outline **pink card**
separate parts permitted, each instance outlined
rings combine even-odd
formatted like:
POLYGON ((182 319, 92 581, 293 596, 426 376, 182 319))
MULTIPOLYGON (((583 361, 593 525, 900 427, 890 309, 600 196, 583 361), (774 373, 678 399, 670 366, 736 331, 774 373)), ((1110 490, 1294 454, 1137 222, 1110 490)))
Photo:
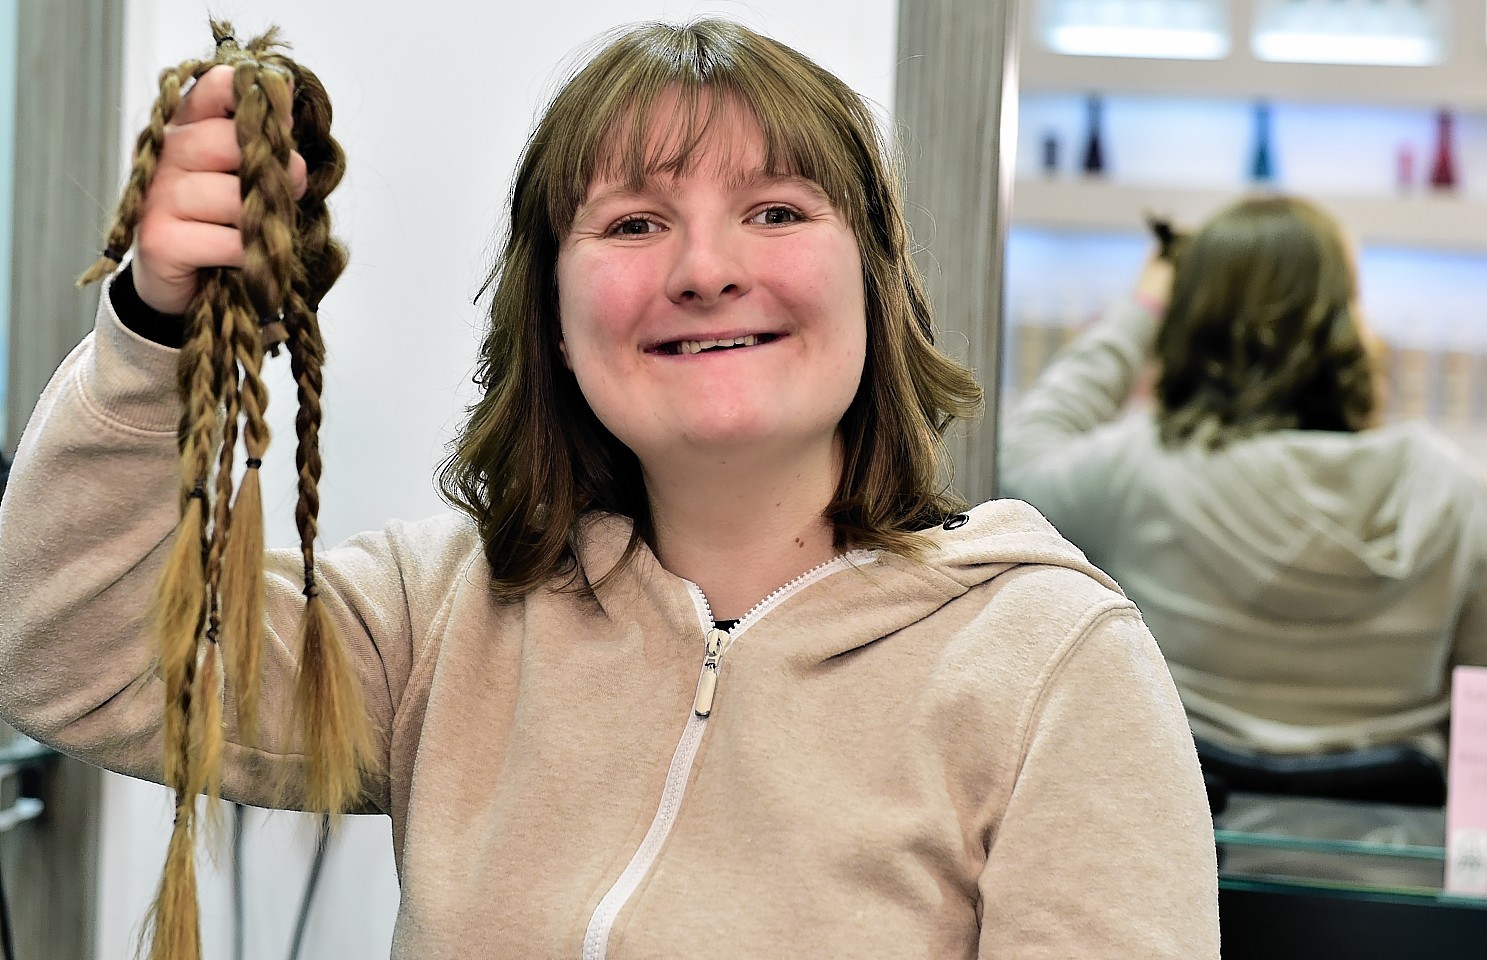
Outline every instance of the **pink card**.
POLYGON ((1487 667, 1457 666, 1453 672, 1450 749, 1448 774, 1446 891, 1450 893, 1487 896, 1487 667))

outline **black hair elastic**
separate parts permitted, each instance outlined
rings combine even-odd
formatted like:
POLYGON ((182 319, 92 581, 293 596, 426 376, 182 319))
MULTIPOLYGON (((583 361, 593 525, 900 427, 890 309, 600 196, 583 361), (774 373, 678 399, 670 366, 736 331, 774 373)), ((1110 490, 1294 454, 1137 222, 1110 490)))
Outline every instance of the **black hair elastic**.
POLYGON ((302 593, 308 599, 318 595, 318 589, 312 568, 306 568, 305 573, 305 585, 302 593))
POLYGON ((217 45, 219 48, 226 43, 231 43, 236 45, 235 37, 231 35, 225 35, 217 40, 217 45))
POLYGON ((246 467, 249 469, 259 469, 262 465, 262 460, 258 458, 248 458, 246 461, 246 467))
POLYGON ((198 482, 193 488, 188 495, 188 498, 194 498, 205 499, 206 495, 204 487, 202 483, 198 482))
POLYGON ((121 262, 125 254, 124 250, 114 246, 109 246, 104 248, 101 254, 102 257, 111 260, 116 263, 121 262))

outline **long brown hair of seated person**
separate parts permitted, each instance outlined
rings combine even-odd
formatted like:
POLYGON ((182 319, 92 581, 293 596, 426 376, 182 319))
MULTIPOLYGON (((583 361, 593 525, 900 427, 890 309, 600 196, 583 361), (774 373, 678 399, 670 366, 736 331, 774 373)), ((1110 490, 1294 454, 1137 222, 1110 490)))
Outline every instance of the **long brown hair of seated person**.
POLYGON ((183 409, 178 431, 180 520, 156 589, 153 611, 160 676, 164 686, 164 781, 176 794, 174 827, 149 928, 151 960, 197 960, 201 951, 195 877, 196 796, 218 794, 224 737, 223 702, 232 689, 240 741, 256 742, 260 648, 268 641, 264 619, 264 533, 258 473, 270 436, 264 417, 269 397, 260 374, 265 352, 287 340, 300 405, 296 416, 298 483, 296 518, 303 564, 305 606, 300 626, 298 679, 293 707, 307 769, 299 803, 308 809, 340 813, 359 802, 363 775, 374 767, 369 726, 355 672, 316 587, 313 550, 317 527, 323 348, 318 319, 319 303, 346 265, 346 251, 331 235, 326 198, 344 174, 344 154, 330 133, 331 107, 316 75, 284 56, 275 30, 240 45, 227 22, 212 21, 215 55, 163 71, 149 125, 137 139, 133 166, 100 258, 79 282, 93 282, 114 271, 131 246, 170 122, 191 82, 220 63, 232 66, 243 206, 244 268, 203 270, 187 315, 177 374, 183 409), (308 190, 296 203, 287 166, 293 149, 299 149, 308 167, 308 190), (233 468, 240 420, 246 468, 234 498, 233 468))
POLYGON ((1192 442, 1212 449, 1241 438, 1285 429, 1359 431, 1373 424, 1378 401, 1375 361, 1356 310, 1357 285, 1352 254, 1336 222, 1314 204, 1298 198, 1267 196, 1239 200, 1209 220, 1176 254, 1172 295, 1156 341, 1161 372, 1156 388, 1160 438, 1168 447, 1192 442))

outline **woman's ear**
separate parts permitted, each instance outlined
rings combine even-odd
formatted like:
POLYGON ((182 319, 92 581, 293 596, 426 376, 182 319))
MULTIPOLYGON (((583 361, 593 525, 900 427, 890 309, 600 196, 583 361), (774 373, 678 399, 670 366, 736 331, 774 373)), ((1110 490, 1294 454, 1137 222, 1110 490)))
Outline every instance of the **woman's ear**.
POLYGON ((564 364, 566 368, 572 371, 572 366, 566 350, 566 345, 565 341, 559 340, 558 348, 564 364))

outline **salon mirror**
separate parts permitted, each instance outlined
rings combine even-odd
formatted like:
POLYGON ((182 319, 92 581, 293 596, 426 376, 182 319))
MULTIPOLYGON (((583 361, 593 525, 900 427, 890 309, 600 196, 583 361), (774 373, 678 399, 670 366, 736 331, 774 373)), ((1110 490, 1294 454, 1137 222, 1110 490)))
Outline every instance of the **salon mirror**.
MULTIPOLYGON (((997 413, 1002 443, 1011 412, 1057 353, 1119 304, 1130 301, 1143 265, 1160 243, 1151 221, 1189 232, 1241 196, 1283 194, 1312 199, 1341 225, 1357 266, 1360 314, 1377 339, 1376 365, 1384 381, 1377 412, 1383 426, 1421 420, 1487 475, 1487 176, 1487 11, 1482 3, 1445 0, 1026 0, 1017 45, 1017 143, 1006 251, 997 413)), ((1411 891, 1412 932, 1442 922, 1445 821, 1439 769, 1401 792, 1376 782, 1338 792, 1336 770, 1307 772, 1307 756, 1284 757, 1258 778, 1208 751, 1205 768, 1235 776, 1230 808, 1216 816, 1229 884, 1328 884, 1358 898, 1351 929, 1365 955, 1453 956, 1414 939, 1415 951, 1384 955, 1364 891, 1411 891)), ((1153 409, 1149 368, 1127 401, 1126 413, 1153 409)), ((1225 955, 1289 955, 1231 938, 1226 920, 1225 955)), ((1475 931, 1487 920, 1487 904, 1477 900, 1464 916, 1475 931)), ((1408 781, 1419 758, 1388 757, 1356 761, 1400 764, 1408 781)), ((1223 806, 1232 785, 1221 784, 1214 805, 1223 806)), ((1006 470, 1009 447, 1002 445, 998 467, 1006 470)))

